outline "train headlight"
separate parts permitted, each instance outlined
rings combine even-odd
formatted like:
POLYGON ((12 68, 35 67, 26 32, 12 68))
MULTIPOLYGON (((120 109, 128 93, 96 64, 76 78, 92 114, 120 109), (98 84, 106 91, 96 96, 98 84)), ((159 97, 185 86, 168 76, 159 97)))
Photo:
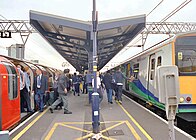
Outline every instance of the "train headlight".
POLYGON ((182 97, 180 97, 180 103, 183 103, 185 99, 182 97))

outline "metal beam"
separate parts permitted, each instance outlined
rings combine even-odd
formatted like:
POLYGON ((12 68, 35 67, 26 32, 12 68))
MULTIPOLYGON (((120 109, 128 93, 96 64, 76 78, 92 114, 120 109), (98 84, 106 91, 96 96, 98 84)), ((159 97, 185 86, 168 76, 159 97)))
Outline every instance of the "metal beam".
POLYGON ((76 62, 78 58, 78 60, 82 60, 89 61, 87 59, 89 58, 87 57, 79 56, 71 54, 68 54, 63 51, 59 51, 64 57, 68 57, 69 56, 71 58, 75 58, 76 62))
POLYGON ((30 25, 28 20, 1 20, 0 23, 0 31, 2 32, 6 31, 10 31, 12 33, 34 33, 37 31, 30 25))
MULTIPOLYGON (((79 50, 86 51, 84 47, 79 46, 75 45, 71 46, 72 45, 68 45, 65 43, 63 44, 59 43, 55 42, 57 43, 49 42, 53 45, 57 46, 65 46, 67 48, 75 48, 79 50)), ((62 48, 63 47, 61 47, 61 48, 62 48)))
POLYGON ((78 38, 66 35, 59 34, 50 32, 46 32, 46 36, 47 38, 51 38, 57 40, 62 41, 75 45, 82 47, 85 46, 86 42, 85 39, 78 38), (72 41, 69 40, 74 39, 75 39, 79 41, 83 41, 84 43, 84 45, 82 45, 78 43, 76 43, 72 41))
POLYGON ((186 32, 194 30, 196 30, 196 23, 192 22, 191 23, 181 22, 148 22, 147 21, 145 30, 140 33, 143 34, 175 34, 179 33, 186 32))
POLYGON ((58 50, 64 52, 69 53, 78 54, 84 56, 88 56, 88 54, 86 52, 85 54, 80 52, 76 52, 65 50, 61 48, 57 48, 58 50))
MULTIPOLYGON (((146 22, 146 29, 140 33, 149 34, 175 34, 183 32, 187 32, 189 31, 196 30, 196 22, 161 22, 146 22)), ((37 31, 30 25, 28 20, 1 20, 0 23, 0 32, 5 32, 9 31, 12 33, 37 33, 37 31)), ((106 22, 105 24, 104 22, 102 26, 106 26, 106 22)), ((109 24, 108 22, 107 24, 109 24)), ((100 38, 99 40, 101 40, 100 38)), ((100 24, 99 25, 100 27, 100 24)))
POLYGON ((30 25, 28 20, 1 20, 0 23, 0 31, 2 34, 5 33, 9 32, 10 33, 20 33, 21 38, 24 45, 25 45, 27 41, 30 34, 30 33, 34 33, 37 31, 30 25))

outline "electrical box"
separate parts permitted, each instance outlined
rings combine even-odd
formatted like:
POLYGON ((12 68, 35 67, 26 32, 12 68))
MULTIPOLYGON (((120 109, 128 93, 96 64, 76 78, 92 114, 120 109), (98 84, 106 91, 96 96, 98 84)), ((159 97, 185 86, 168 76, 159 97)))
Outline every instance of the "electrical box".
POLYGON ((178 71, 178 67, 176 66, 159 66, 157 70, 157 90, 159 97, 159 102, 164 103, 165 105, 166 112, 168 119, 174 119, 175 117, 175 115, 170 115, 177 112, 176 111, 176 110, 178 106, 179 100, 179 86, 178 71))

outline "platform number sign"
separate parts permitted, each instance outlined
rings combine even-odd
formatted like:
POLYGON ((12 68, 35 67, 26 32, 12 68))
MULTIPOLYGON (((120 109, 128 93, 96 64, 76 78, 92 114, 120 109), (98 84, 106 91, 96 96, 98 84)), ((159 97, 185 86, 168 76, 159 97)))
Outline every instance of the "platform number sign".
POLYGON ((2 32, 1 30, 0 35, 0 37, 3 38, 11 38, 11 32, 9 31, 4 31, 2 32))

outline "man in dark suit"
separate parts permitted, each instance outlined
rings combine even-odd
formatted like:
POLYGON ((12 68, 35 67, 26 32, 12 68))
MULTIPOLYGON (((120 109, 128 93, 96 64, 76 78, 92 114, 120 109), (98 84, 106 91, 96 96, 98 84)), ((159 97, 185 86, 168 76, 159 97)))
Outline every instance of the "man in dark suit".
POLYGON ((47 93, 48 87, 48 81, 47 77, 43 75, 41 70, 39 69, 37 69, 36 72, 37 75, 34 80, 33 90, 35 94, 35 99, 37 107, 39 107, 40 112, 43 112, 44 104, 43 98, 45 93, 46 91, 47 93))

